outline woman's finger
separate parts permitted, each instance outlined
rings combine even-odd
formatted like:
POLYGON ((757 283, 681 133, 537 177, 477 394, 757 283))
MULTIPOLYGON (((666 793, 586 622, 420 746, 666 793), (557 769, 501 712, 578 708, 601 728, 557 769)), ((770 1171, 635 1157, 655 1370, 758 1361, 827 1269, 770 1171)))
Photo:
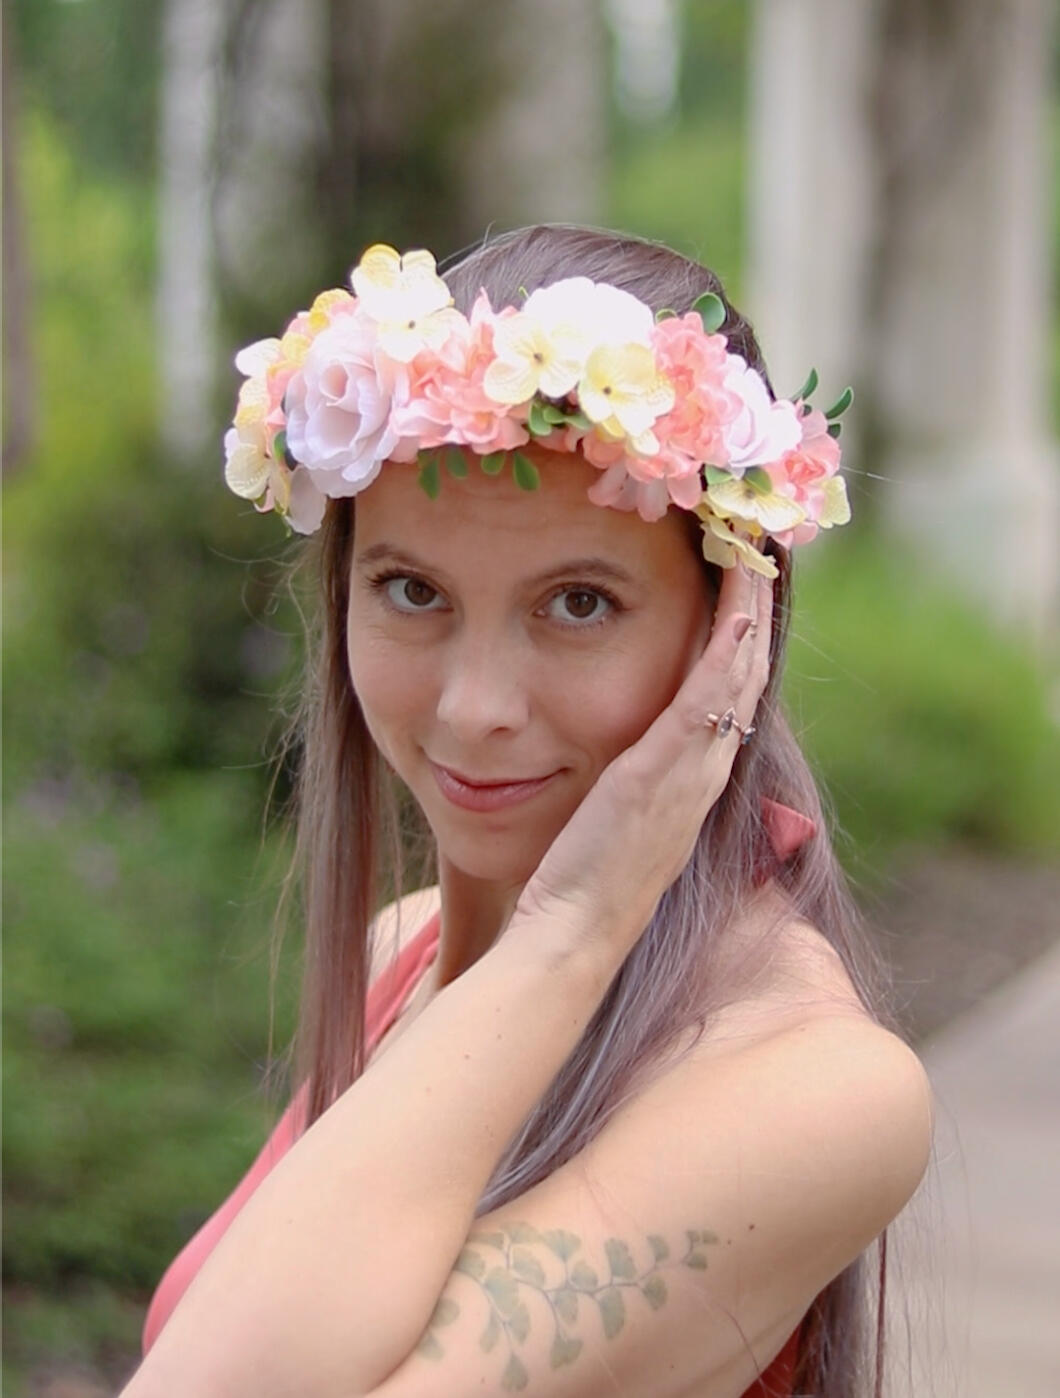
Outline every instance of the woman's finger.
POLYGON ((763 595, 764 578, 754 576, 751 586, 750 625, 739 645, 730 672, 729 692, 734 704, 740 700, 751 679, 757 650, 758 633, 766 607, 763 595))
POLYGON ((711 635, 720 634, 737 614, 745 614, 753 617, 754 593, 754 575, 740 563, 733 567, 722 569, 722 577, 715 612, 711 635))

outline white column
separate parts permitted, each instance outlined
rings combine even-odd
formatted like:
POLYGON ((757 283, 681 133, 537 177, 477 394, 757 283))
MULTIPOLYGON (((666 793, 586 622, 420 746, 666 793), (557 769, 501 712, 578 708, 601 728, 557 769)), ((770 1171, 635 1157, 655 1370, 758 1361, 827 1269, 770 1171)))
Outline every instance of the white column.
MULTIPOLYGON (((1049 0, 974 0, 939 14, 917 0, 756 0, 753 50, 750 181, 751 305, 778 389, 794 389, 812 355, 827 393, 852 378, 882 434, 875 498, 886 523, 924 559, 996 618, 1044 639, 1056 621, 1059 538, 1057 448, 1048 423, 1046 380, 1050 303, 1047 237, 1051 176, 1046 150, 1051 37, 1049 0), (951 33, 936 32, 948 12, 951 33)), ((850 463, 857 467, 857 407, 850 463)))
POLYGON ((220 77, 220 54, 226 6, 221 0, 166 0, 163 16, 159 149, 157 330, 161 428, 166 447, 176 458, 193 461, 214 434, 210 413, 216 374, 216 325, 210 209, 213 146, 220 77))
MULTIPOLYGON (((888 431, 883 472, 894 480, 882 497, 888 522, 997 618, 1044 639, 1056 622, 1060 515, 1057 447, 1049 427, 1047 389, 1050 298, 1047 237, 1052 175, 1046 151, 1051 48, 1047 0, 1011 0, 1005 5, 978 6, 980 31, 965 35, 965 88, 975 83, 976 98, 934 177, 918 182, 915 199, 903 200, 891 227, 893 283, 880 307, 874 390, 888 431)), ((927 71, 922 80, 942 84, 942 74, 927 71)))
POLYGON ((795 392, 813 364, 819 369, 823 394, 837 395, 855 373, 861 327, 860 315, 871 234, 873 187, 871 140, 865 96, 869 81, 876 0, 755 0, 752 29, 749 128, 749 310, 762 341, 777 391, 795 392))

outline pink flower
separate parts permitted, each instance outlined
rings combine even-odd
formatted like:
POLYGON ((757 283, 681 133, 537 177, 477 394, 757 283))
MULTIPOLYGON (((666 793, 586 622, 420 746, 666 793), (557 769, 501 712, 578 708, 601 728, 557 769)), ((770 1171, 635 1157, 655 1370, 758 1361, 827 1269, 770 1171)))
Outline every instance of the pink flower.
POLYGON ((429 450, 446 443, 470 446, 478 455, 513 449, 529 442, 529 433, 520 418, 520 405, 500 404, 486 393, 483 384, 487 369, 494 359, 493 332, 496 320, 484 291, 475 301, 469 321, 457 322, 450 336, 436 349, 425 349, 411 361, 408 397, 395 407, 391 425, 399 438, 415 439, 417 447, 429 450))
POLYGON ((586 434, 570 429, 570 444, 563 449, 580 452, 590 463, 606 473, 608 484, 599 482, 591 488, 590 497, 595 503, 612 503, 609 497, 615 496, 616 508, 627 509, 637 508, 643 518, 650 520, 661 518, 670 502, 689 510, 699 503, 703 491, 699 461, 678 451, 670 451, 665 441, 655 456, 643 456, 632 450, 626 440, 612 440, 593 432, 586 434))
POLYGON ((655 432, 662 446, 662 451, 675 465, 684 457, 686 469, 676 474, 688 475, 687 464, 727 466, 730 452, 724 429, 735 422, 741 408, 741 401, 725 382, 729 359, 725 337, 717 334, 705 335, 701 318, 693 311, 679 317, 668 317, 654 326, 653 343, 660 372, 670 380, 676 392, 675 406, 655 423, 655 432))
POLYGON ((369 484, 400 440, 390 421, 393 404, 407 395, 407 374, 403 366, 391 362, 378 350, 375 324, 365 314, 355 311, 337 317, 327 328, 318 333, 306 351, 302 366, 290 379, 286 389, 287 445, 293 456, 311 471, 317 490, 330 497, 355 495, 369 484))
POLYGON ((828 422, 823 413, 799 403, 795 405, 799 418, 801 441, 767 468, 776 492, 797 501, 806 514, 806 520, 793 529, 775 536, 786 547, 807 543, 815 537, 820 527, 828 528, 850 518, 843 482, 837 478, 841 454, 839 442, 828 434, 828 422))
POLYGON ((666 482, 660 479, 644 482, 638 480, 628 473, 625 463, 617 462, 603 470, 602 476, 588 490, 588 497, 593 503, 629 512, 635 509, 646 522, 655 522, 666 514, 670 501, 666 482))
POLYGON ((606 470, 617 463, 626 464, 628 457, 628 444, 622 439, 609 439, 602 437, 595 432, 577 433, 577 441, 568 449, 581 451, 587 461, 601 470, 606 470))

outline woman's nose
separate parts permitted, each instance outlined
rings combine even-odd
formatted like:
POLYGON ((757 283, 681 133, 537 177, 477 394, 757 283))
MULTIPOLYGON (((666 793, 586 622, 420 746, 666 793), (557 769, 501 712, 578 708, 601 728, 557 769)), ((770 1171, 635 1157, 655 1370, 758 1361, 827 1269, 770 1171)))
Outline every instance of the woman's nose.
POLYGON ((525 727, 529 716, 528 697, 517 658, 494 638, 484 637, 455 646, 447 660, 436 714, 461 742, 472 744, 495 732, 516 732, 525 727))

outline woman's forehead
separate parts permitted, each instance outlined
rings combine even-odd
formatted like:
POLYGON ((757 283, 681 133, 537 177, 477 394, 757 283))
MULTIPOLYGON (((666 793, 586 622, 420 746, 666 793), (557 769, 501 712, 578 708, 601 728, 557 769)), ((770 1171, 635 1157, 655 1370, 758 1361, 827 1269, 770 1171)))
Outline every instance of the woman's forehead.
POLYGON ((437 561, 469 571, 488 567, 491 573, 532 566, 535 574, 562 562, 595 561, 602 576, 609 566, 616 575, 624 571, 632 580, 696 562, 682 521, 673 514, 652 524, 636 515, 593 504, 587 493, 600 473, 578 456, 548 453, 537 458, 541 481, 537 491, 522 490, 510 476, 488 477, 472 459, 467 476, 459 479, 444 472, 438 497, 431 500, 419 485, 417 467, 388 463, 374 482, 357 498, 354 558, 358 563, 379 561, 385 549, 408 560, 437 561))

